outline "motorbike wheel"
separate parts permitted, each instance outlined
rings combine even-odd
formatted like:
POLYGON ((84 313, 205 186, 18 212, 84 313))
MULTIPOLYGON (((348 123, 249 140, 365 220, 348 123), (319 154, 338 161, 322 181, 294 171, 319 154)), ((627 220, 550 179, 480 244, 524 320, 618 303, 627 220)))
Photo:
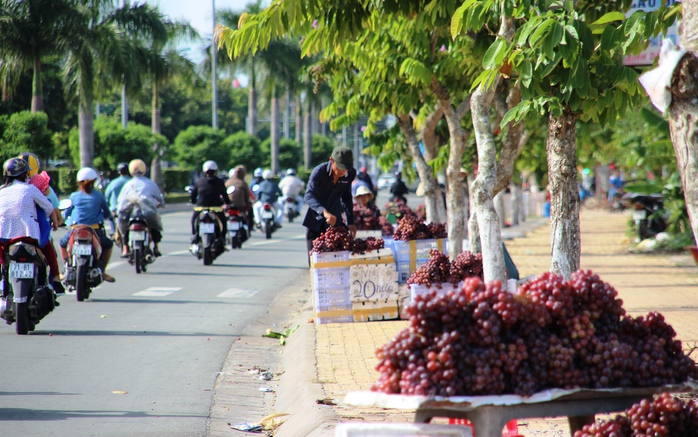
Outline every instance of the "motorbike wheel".
POLYGON ((648 228, 648 223, 646 219, 645 220, 641 220, 637 225, 638 230, 638 234, 640 241, 644 240, 651 237, 652 235, 648 228))
POLYGON ((266 220, 265 225, 265 233, 266 239, 270 239, 272 234, 272 232, 273 224, 271 220, 266 220))
POLYGON ((203 249, 203 264, 206 265, 211 265, 213 260, 212 252, 212 248, 213 247, 209 246, 203 249))
POLYGON ((289 212, 288 217, 288 221, 289 223, 293 223, 293 222, 295 215, 291 212, 289 212))
POLYGON ((142 254, 142 249, 138 248, 135 248, 133 254, 135 269, 137 274, 141 274, 140 273, 145 271, 144 266, 142 254))
POLYGON ((16 332, 19 335, 26 335, 29 331, 29 317, 28 302, 24 302, 22 303, 16 303, 15 306, 16 332))
POLYGON ((88 292, 86 284, 87 270, 88 265, 84 264, 82 265, 78 265, 76 269, 76 293, 77 301, 80 302, 84 301, 88 297, 88 292))

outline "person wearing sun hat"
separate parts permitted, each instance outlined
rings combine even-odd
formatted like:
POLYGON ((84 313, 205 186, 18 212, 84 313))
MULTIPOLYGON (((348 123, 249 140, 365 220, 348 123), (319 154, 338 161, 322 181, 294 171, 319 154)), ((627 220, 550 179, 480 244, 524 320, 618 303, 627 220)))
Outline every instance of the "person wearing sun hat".
POLYGON ((312 248, 313 241, 331 226, 347 226, 352 236, 356 234, 356 228, 354 224, 353 206, 351 189, 351 185, 356 176, 356 171, 353 167, 354 160, 352 150, 343 146, 338 146, 333 150, 328 162, 323 163, 314 168, 309 179, 304 199, 309 208, 302 224, 307 228, 306 239, 307 246, 309 253, 312 248), (342 214, 346 215, 346 223, 343 222, 342 214))

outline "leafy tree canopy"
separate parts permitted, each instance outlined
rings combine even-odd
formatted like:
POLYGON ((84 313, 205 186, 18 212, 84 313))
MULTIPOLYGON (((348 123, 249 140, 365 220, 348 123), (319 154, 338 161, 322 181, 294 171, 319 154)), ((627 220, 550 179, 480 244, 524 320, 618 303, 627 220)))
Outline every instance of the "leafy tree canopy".
POLYGON ((42 112, 32 113, 28 111, 22 111, 9 116, 4 123, 0 121, 4 125, 0 130, 2 133, 2 138, 0 150, 0 160, 4 161, 23 152, 32 152, 45 162, 49 158, 53 156, 53 143, 51 134, 47 127, 48 123, 48 118, 46 114, 42 112))
MULTIPOLYGON (((288 139, 281 139, 279 146, 279 165, 281 169, 294 168, 298 168, 301 161, 301 146, 297 141, 288 139)), ((271 140, 267 139, 261 143, 262 159, 262 167, 266 168, 270 168, 271 164, 271 140)))
POLYGON ((221 146, 224 139, 224 133, 221 129, 216 130, 209 126, 191 126, 178 134, 172 147, 169 152, 174 160, 181 168, 196 171, 200 170, 203 163, 208 160, 216 161, 220 169, 227 169, 231 164, 229 150, 221 146))
POLYGON ((260 143, 259 139, 255 136, 241 131, 225 138, 221 144, 222 147, 230 151, 230 157, 231 167, 239 165, 244 165, 248 170, 248 174, 253 169, 262 165, 263 161, 260 143))

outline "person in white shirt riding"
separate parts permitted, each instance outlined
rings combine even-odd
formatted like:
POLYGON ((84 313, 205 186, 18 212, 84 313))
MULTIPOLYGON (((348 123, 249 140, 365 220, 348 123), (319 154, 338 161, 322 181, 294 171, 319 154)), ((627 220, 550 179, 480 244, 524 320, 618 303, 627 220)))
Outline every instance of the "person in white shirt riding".
POLYGON ((297 209, 300 213, 303 205, 303 197, 299 194, 305 189, 305 183, 298 177, 297 177, 295 169, 291 168, 287 170, 286 175, 279 183, 279 187, 281 190, 283 195, 280 201, 280 206, 283 210, 283 203, 287 198, 291 198, 295 200, 297 204, 297 209))

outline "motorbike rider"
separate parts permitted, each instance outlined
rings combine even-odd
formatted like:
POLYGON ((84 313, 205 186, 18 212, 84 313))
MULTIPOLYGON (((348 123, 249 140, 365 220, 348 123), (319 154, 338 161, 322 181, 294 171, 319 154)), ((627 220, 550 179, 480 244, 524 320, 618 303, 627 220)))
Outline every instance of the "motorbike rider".
MULTIPOLYGON (((123 187, 130 179, 130 175, 128 169, 128 164, 123 162, 118 164, 117 169, 119 176, 115 179, 109 182, 104 192, 109 208, 113 215, 116 215, 118 206, 118 197, 123 187)), ((110 221, 111 233, 113 234, 115 230, 115 225, 114 221, 110 221)))
MULTIPOLYGON (((89 167, 84 167, 77 172, 77 179, 79 190, 70 195, 71 206, 64 211, 64 217, 70 220, 72 227, 79 225, 87 225, 93 228, 99 239, 102 250, 100 258, 100 265, 104 282, 115 282, 115 278, 105 272, 112 253, 113 241, 106 234, 104 230, 104 220, 112 217, 108 207, 106 199, 102 193, 94 187, 99 178, 99 174, 93 169, 89 167)), ((70 256, 67 249, 71 235, 68 231, 59 242, 62 259, 67 262, 70 256)))
POLYGON ((276 218, 276 227, 281 229, 281 221, 283 218, 283 210, 279 208, 277 202, 282 193, 278 185, 271 180, 273 176, 272 170, 265 169, 262 176, 264 180, 253 189, 258 198, 253 207, 254 211, 255 220, 257 224, 261 224, 261 211, 265 203, 270 203, 275 210, 276 218))
POLYGON ((130 216, 134 207, 138 205, 147 221, 153 243, 153 254, 157 257, 161 256, 159 249, 159 243, 162 238, 163 226, 157 208, 165 207, 165 199, 158 186, 145 175, 147 168, 145 162, 140 159, 133 159, 127 167, 132 178, 124 184, 118 198, 118 206, 117 210, 118 218, 117 222, 122 241, 122 258, 129 258, 128 237, 130 216))
POLYGON ((410 191, 402 179, 402 172, 396 172, 395 177, 396 175, 396 180, 390 189, 391 194, 393 195, 394 199, 398 200, 406 204, 407 202, 405 195, 410 191))
POLYGON ((282 192, 283 195, 280 204, 283 209, 283 201, 287 198, 291 198, 295 200, 297 205, 297 210, 300 214, 303 204, 303 197, 299 195, 305 187, 305 183, 296 175, 296 169, 290 168, 286 171, 286 176, 280 181, 278 185, 282 192))
POLYGON ((190 202, 196 205, 191 219, 191 229, 192 233, 191 242, 193 245, 199 241, 199 237, 197 233, 196 224, 200 211, 204 209, 208 209, 216 214, 219 220, 219 229, 224 235, 227 231, 227 221, 222 206, 229 202, 224 181, 217 176, 218 167, 216 162, 210 160, 203 163, 202 170, 205 175, 196 182, 191 193, 190 202))
MULTIPOLYGON (((4 162, 3 169, 3 184, 0 188, 0 265, 5 263, 5 247, 10 241, 19 239, 24 242, 39 247, 41 233, 37 216, 37 208, 41 209, 47 217, 51 216, 55 209, 51 201, 34 186, 28 183, 30 166, 26 160, 19 158, 11 158, 4 162)), ((54 220, 52 227, 56 230, 57 224, 54 220)), ((0 271, 4 277, 4 267, 0 271)))
POLYGON ((251 191, 248 185, 245 181, 246 169, 243 165, 239 165, 229 171, 229 177, 225 184, 226 188, 233 186, 237 189, 229 196, 231 206, 239 210, 244 212, 248 225, 249 229, 253 228, 252 200, 251 195, 251 191))
POLYGON ((253 177, 250 183, 250 187, 254 193, 255 190, 255 186, 259 184, 264 180, 263 175, 263 169, 259 167, 255 169, 253 173, 253 177))

